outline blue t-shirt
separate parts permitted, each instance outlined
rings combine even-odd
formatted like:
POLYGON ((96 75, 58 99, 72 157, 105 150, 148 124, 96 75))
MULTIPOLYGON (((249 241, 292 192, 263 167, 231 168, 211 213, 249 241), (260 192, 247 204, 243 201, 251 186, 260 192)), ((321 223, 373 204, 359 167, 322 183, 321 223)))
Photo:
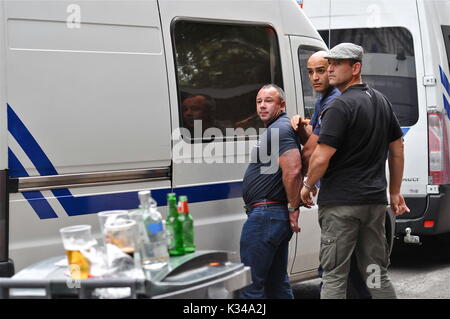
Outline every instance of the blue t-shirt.
POLYGON ((320 122, 320 116, 323 111, 332 100, 336 97, 341 95, 340 91, 336 88, 332 86, 330 86, 326 93, 318 98, 315 104, 315 108, 314 113, 311 119, 310 124, 313 128, 313 133, 319 136, 321 127, 320 122))
POLYGON ((296 148, 299 149, 299 145, 297 139, 296 134, 291 125, 289 117, 283 112, 276 120, 271 123, 265 131, 261 134, 257 143, 251 153, 251 161, 245 173, 243 181, 243 199, 246 204, 250 205, 264 199, 275 201, 287 202, 287 196, 282 181, 282 172, 278 162, 279 157, 288 150, 296 148))

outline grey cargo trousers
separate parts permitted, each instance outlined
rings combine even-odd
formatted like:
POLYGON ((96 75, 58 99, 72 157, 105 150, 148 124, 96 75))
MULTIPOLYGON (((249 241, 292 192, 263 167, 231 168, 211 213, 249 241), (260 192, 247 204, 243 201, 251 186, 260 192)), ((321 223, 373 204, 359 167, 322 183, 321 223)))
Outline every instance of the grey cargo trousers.
POLYGON ((389 252, 385 232, 386 205, 362 205, 360 206, 319 206, 319 222, 321 229, 320 263, 323 268, 323 285, 321 293, 321 299, 346 299, 347 281, 353 250, 355 252, 359 270, 368 287, 373 299, 392 299, 397 297, 387 273, 389 262, 389 252))

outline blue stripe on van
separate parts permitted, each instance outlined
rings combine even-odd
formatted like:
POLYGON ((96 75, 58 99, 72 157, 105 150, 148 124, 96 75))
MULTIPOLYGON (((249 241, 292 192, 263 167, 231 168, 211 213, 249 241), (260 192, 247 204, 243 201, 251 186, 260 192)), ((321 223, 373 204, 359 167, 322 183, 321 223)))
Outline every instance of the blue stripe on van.
POLYGON ((104 210, 123 209, 128 209, 137 208, 139 203, 138 199, 137 192, 133 192, 108 194, 74 197, 68 189, 59 189, 52 191, 55 196, 61 204, 69 216, 76 216, 96 213, 104 210))
MULTIPOLYGON (((134 209, 138 207, 139 203, 138 196, 136 191, 131 192, 83 196, 73 196, 68 189, 59 189, 52 191, 69 216, 75 216, 93 214, 106 210, 121 209, 134 209)), ((172 191, 180 195, 187 195, 190 203, 204 202, 236 198, 241 198, 242 194, 242 182, 234 182, 230 183, 226 183, 175 188, 175 189, 168 188, 152 190, 152 196, 157 202, 159 206, 167 206, 166 195, 172 191)), ((41 219, 56 218, 58 217, 47 201, 40 192, 23 192, 22 194, 28 201, 39 217, 41 219)))
MULTIPOLYGON (((13 136, 37 169, 40 175, 57 175, 57 171, 52 164, 40 146, 24 124, 10 106, 11 105, 7 104, 8 130, 13 136)), ((20 177, 16 175, 20 169, 12 165, 10 168, 11 169, 10 176, 13 177, 20 177)))
POLYGON ((450 120, 450 104, 445 95, 444 93, 443 95, 443 103, 444 107, 447 112, 447 116, 449 117, 450 120))
MULTIPOLYGON (((22 193, 25 198, 29 203, 32 207, 40 219, 44 219, 57 218, 58 216, 50 205, 44 197, 41 192, 37 191, 30 192, 26 192, 22 193)), ((11 167, 15 167, 16 169, 17 176, 24 177, 29 176, 25 169, 20 162, 13 152, 8 148, 8 162, 11 167)))
POLYGON ((450 83, 447 76, 446 75, 441 66, 439 66, 440 75, 441 79, 441 83, 442 83, 445 89, 449 95, 450 97, 450 83))
MULTIPOLYGON (((139 203, 138 199, 137 192, 131 192, 85 196, 74 196, 68 188, 51 190, 69 216, 73 216, 96 213, 103 210, 120 209, 130 209, 137 208, 139 203)), ((20 119, 8 103, 8 128, 10 132, 17 141, 36 168, 40 175, 58 175, 57 171, 45 153, 25 125, 20 119)), ((220 200, 241 197, 242 193, 242 182, 211 184, 176 188, 173 191, 179 194, 187 195, 190 203, 220 200)), ((47 201, 40 192, 24 192, 23 195, 28 201, 41 219, 58 217, 47 201)), ((9 149, 9 165, 11 177, 25 177, 29 176, 17 157, 9 149)), ((160 206, 166 206, 166 193, 172 192, 172 188, 153 190, 152 195, 160 206)))
MULTIPOLYGON (((187 195, 189 202, 197 202, 212 201, 228 199, 233 198, 237 198, 242 197, 242 182, 230 182, 232 183, 210 184, 202 185, 186 187, 175 188, 174 192, 181 195, 187 195)), ((164 203, 166 203, 166 199, 164 198, 164 203)))
POLYGON ((403 132, 403 137, 407 134, 410 129, 409 127, 403 127, 401 128, 403 132))
MULTIPOLYGON (((85 196, 73 196, 68 189, 60 189, 58 190, 52 190, 53 194, 57 197, 69 216, 76 216, 97 213, 104 210, 121 209, 133 209, 138 207, 139 203, 137 192, 131 192, 85 196)), ((176 188, 174 189, 168 188, 152 190, 152 196, 157 202, 159 206, 167 206, 166 195, 172 191, 180 195, 187 195, 190 203, 214 201, 235 198, 240 198, 242 195, 242 182, 233 182, 229 183, 211 184, 176 188)))

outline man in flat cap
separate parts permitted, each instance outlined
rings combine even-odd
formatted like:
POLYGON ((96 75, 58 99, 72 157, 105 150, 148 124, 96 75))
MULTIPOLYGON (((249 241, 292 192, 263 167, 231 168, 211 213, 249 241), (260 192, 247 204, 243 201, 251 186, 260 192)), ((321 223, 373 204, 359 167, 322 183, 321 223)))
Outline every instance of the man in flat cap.
POLYGON ((315 184, 321 178, 321 186, 318 199, 319 211, 319 221, 321 228, 321 244, 320 261, 324 271, 321 298, 345 298, 351 255, 355 251, 360 271, 365 278, 367 286, 373 298, 396 298, 395 291, 388 276, 389 253, 384 226, 387 207, 385 164, 388 157, 390 173, 390 183, 389 188, 391 209, 396 216, 409 211, 400 192, 403 170, 403 134, 391 105, 385 96, 362 82, 361 75, 363 48, 352 43, 341 43, 331 49, 325 57, 329 62, 329 83, 339 89, 341 96, 335 98, 323 112, 320 118, 321 128, 317 145, 311 157, 307 176, 301 193, 302 201, 309 205, 313 204, 311 195, 317 192, 315 184))

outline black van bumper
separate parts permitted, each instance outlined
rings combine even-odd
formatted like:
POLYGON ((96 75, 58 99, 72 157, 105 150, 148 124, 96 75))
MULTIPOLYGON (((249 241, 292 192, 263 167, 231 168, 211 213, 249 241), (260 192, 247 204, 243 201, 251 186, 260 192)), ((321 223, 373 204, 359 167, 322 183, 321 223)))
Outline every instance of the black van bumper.
POLYGON ((440 185, 439 190, 439 194, 432 194, 421 197, 409 197, 405 196, 406 203, 412 212, 406 213, 396 218, 396 235, 405 235, 405 228, 411 228, 411 235, 436 235, 450 232, 450 185, 440 185), (424 221, 434 221, 434 227, 424 227, 424 221))

